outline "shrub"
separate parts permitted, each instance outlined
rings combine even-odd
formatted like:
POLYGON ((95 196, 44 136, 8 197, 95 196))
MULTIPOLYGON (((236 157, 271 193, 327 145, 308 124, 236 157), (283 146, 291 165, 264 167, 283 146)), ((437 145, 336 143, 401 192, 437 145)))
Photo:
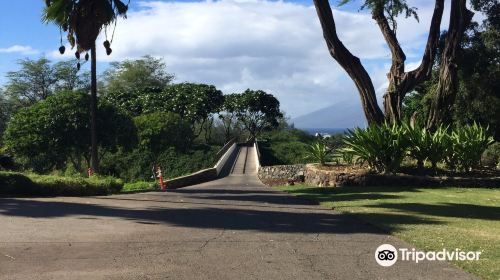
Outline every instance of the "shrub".
POLYGON ((0 195, 26 195, 49 196, 77 196, 100 195, 105 195, 119 192, 123 186, 123 181, 112 177, 99 177, 95 176, 90 178, 76 177, 68 177, 28 174, 9 172, 0 172, 0 195))
POLYGON ((313 143, 315 137, 301 130, 295 129, 285 129, 283 130, 268 131, 263 133, 259 139, 259 148, 261 155, 261 164, 265 166, 276 165, 283 165, 304 163, 304 161, 308 154, 307 150, 308 144, 313 143))
POLYGON ((165 178, 171 178, 192 173, 206 168, 211 167, 215 164, 215 157, 218 151, 222 147, 218 146, 197 145, 192 147, 188 150, 184 151, 179 151, 171 147, 159 152, 156 156, 156 162, 152 162, 152 157, 148 151, 137 149, 130 153, 119 152, 106 154, 101 161, 101 172, 123 179, 130 182, 143 180, 147 181, 152 179, 153 174, 152 169, 154 163, 161 167, 165 178))
POLYGON ((447 152, 447 162, 450 167, 463 171, 469 171, 474 168, 480 166, 482 155, 488 147, 490 145, 494 143, 493 137, 488 136, 487 131, 488 129, 481 126, 475 123, 473 125, 463 126, 455 128, 452 132, 450 137, 448 146, 452 148, 447 152))
POLYGON ((499 165, 500 163, 500 142, 495 142, 487 148, 485 152, 483 154, 481 160, 482 164, 487 165, 485 166, 495 167, 499 165))
POLYGON ((349 154, 353 156, 357 164, 368 164, 369 168, 379 172, 394 172, 398 170, 405 156, 408 146, 408 141, 405 130, 402 126, 385 124, 379 126, 373 125, 365 129, 357 128, 353 130, 349 130, 344 139, 345 146, 341 151, 341 153, 349 154))

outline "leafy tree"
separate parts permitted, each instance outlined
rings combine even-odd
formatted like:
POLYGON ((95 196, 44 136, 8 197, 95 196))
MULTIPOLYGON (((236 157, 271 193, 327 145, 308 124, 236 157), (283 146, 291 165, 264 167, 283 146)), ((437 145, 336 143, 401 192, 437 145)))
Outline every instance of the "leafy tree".
POLYGON ((57 80, 55 77, 54 69, 52 68, 48 59, 43 57, 37 60, 25 59, 17 61, 21 70, 8 72, 6 76, 8 80, 5 89, 5 93, 11 97, 19 100, 24 105, 28 106, 46 98, 53 93, 57 80))
POLYGON ((103 97, 110 102, 134 116, 139 116, 143 111, 143 100, 145 95, 149 95, 154 99, 155 95, 158 95, 170 84, 174 76, 166 72, 166 66, 163 60, 149 56, 145 56, 140 59, 134 60, 128 60, 121 62, 113 62, 110 69, 106 71, 104 75, 105 79, 105 93, 103 97))
MULTIPOLYGON (((52 22, 59 26, 61 30, 68 33, 68 40, 72 47, 77 47, 75 55, 79 60, 81 52, 91 51, 91 103, 90 107, 91 121, 91 146, 92 168, 97 173, 99 168, 98 151, 97 126, 97 85, 96 62, 96 40, 100 32, 115 23, 119 15, 125 17, 129 6, 118 0, 46 0, 46 7, 44 11, 43 18, 44 22, 52 22)), ((113 39, 111 37, 111 42, 107 40, 103 44, 106 49, 107 55, 111 54, 111 43, 113 39)), ((64 45, 59 48, 61 53, 65 52, 64 45)))
POLYGON ((234 131, 238 128, 239 122, 237 114, 238 108, 238 94, 230 94, 224 96, 224 102, 222 108, 222 112, 218 116, 224 130, 224 134, 225 142, 229 141, 234 136, 234 131))
POLYGON ((175 76, 166 71, 166 65, 163 59, 146 55, 139 59, 133 60, 127 60, 120 62, 112 62, 109 69, 104 74, 106 86, 106 91, 111 93, 116 92, 135 92, 150 88, 159 88, 163 90, 165 88, 171 83, 175 76))
POLYGON ((272 95, 260 90, 255 91, 248 89, 241 94, 237 95, 235 102, 236 110, 236 115, 250 135, 254 140, 263 130, 277 128, 279 125, 279 119, 284 118, 279 108, 279 101, 272 95))
MULTIPOLYGON (((418 20, 415 8, 409 6, 405 0, 364 0, 362 7, 370 10, 373 18, 380 29, 391 51, 392 61, 391 68, 387 76, 389 80, 389 85, 384 96, 384 115, 376 100, 375 90, 371 79, 359 58, 355 56, 347 49, 338 36, 332 10, 328 0, 313 0, 323 31, 324 37, 331 55, 344 69, 354 82, 359 92, 366 118, 369 124, 381 124, 386 119, 392 122, 400 122, 402 114, 401 110, 403 100, 407 93, 411 92, 420 84, 430 77, 439 39, 440 27, 444 5, 444 0, 436 0, 425 49, 419 68, 408 72, 404 72, 406 56, 396 36, 397 26, 396 17, 402 14, 407 17, 414 17, 418 20)), ((462 30, 462 21, 458 25, 456 22, 462 20, 453 17, 461 17, 470 12, 461 4, 466 0, 452 0, 452 11, 459 10, 461 13, 452 13, 451 21, 455 23, 450 25, 449 32, 457 35, 455 41, 460 39, 459 34, 462 30)), ((341 0, 340 5, 352 2, 349 0, 341 0)), ((447 51, 446 58, 451 54, 447 51)))
POLYGON ((193 132, 188 122, 185 121, 182 117, 177 114, 168 112, 153 112, 155 113, 145 114, 135 118, 134 121, 137 128, 139 140, 139 148, 143 151, 148 154, 153 164, 157 163, 158 156, 164 151, 171 147, 182 150, 185 149, 187 144, 190 143, 193 136, 193 132))
POLYGON ((16 71, 11 71, 7 73, 7 82, 4 94, 21 105, 24 106, 30 106, 37 102, 45 99, 55 92, 65 90, 69 91, 76 90, 86 90, 85 81, 89 79, 87 73, 80 74, 72 61, 63 61, 53 64, 47 58, 43 57, 36 60, 27 58, 18 61, 20 69, 16 71))
POLYGON ((213 115, 220 111, 224 101, 224 97, 222 92, 212 85, 188 83, 181 83, 169 86, 159 94, 147 94, 142 98, 143 110, 145 113, 159 111, 176 113, 191 124, 194 131, 196 125, 200 128, 195 132, 196 137, 200 135, 204 129, 207 134, 213 121, 213 115))
MULTIPOLYGON (((81 158, 86 159, 89 165, 90 124, 88 116, 89 112, 90 99, 88 95, 80 92, 60 92, 49 97, 45 100, 20 110, 11 118, 4 136, 5 145, 15 156, 16 160, 25 166, 39 172, 45 172, 57 168, 62 168, 69 159, 78 170, 82 171, 81 158)), ((101 104, 98 123, 100 131, 106 132, 101 135, 99 145, 105 150, 115 151, 118 147, 129 148, 136 142, 134 125, 130 118, 106 104, 101 104)))
POLYGON ((75 66, 74 61, 62 61, 57 63, 52 66, 54 75, 56 82, 54 92, 63 91, 77 91, 90 92, 90 72, 85 72, 81 73, 75 66))

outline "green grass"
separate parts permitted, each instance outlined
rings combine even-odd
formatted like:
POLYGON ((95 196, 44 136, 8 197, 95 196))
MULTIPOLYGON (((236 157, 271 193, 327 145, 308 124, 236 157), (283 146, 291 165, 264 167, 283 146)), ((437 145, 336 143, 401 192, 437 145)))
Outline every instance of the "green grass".
POLYGON ((322 188, 296 185, 294 186, 278 187, 284 191, 305 198, 317 201, 322 205, 329 207, 341 212, 352 214, 414 245, 419 248, 427 251, 459 248, 466 251, 483 251, 479 261, 458 261, 452 262, 467 271, 486 279, 497 279, 500 274, 500 189, 474 188, 414 188, 366 187, 322 188))
POLYGON ((121 193, 129 193, 140 192, 155 191, 159 190, 159 187, 157 182, 152 182, 141 181, 137 182, 131 183, 126 183, 121 191, 121 193))

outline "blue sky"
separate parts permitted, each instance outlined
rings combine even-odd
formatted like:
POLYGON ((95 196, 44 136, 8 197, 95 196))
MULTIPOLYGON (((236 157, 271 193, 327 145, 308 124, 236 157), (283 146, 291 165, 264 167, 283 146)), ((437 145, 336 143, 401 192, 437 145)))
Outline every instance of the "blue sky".
MULTIPOLYGON (((311 1, 293 1, 281 2, 261 0, 229 0, 202 2, 174 1, 132 1, 128 19, 118 23, 112 55, 108 57, 99 48, 98 57, 100 71, 104 70, 110 61, 136 58, 148 54, 164 58, 170 72, 175 73, 177 82, 189 81, 214 84, 226 93, 236 92, 251 88, 259 88, 275 94, 279 99, 285 112, 294 118, 336 103, 359 103, 359 97, 350 79, 328 54, 317 18, 311 1)), ((0 84, 5 83, 5 72, 17 69, 16 60, 27 57, 34 58, 45 56, 52 60, 73 59, 72 51, 61 57, 57 51, 59 44, 59 31, 54 25, 42 23, 40 18, 44 4, 43 0, 0 1, 0 84)), ((358 11, 359 2, 339 8, 334 6, 334 13, 340 37, 353 53, 361 58, 371 75, 380 97, 386 84, 385 74, 389 66, 389 52, 377 27, 369 15, 358 11)), ((433 6, 433 0, 410 0, 409 4, 419 7, 420 23, 409 19, 400 21, 398 35, 408 58, 408 69, 417 66, 424 46, 433 6)), ((448 12, 443 16, 443 28, 447 25, 448 12)))

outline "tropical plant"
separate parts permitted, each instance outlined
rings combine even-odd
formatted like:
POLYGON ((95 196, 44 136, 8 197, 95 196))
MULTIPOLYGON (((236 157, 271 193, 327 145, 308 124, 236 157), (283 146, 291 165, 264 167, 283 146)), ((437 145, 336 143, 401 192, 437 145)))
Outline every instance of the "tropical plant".
POLYGON ((326 162, 329 155, 332 151, 327 145, 324 139, 320 136, 313 144, 307 146, 308 156, 307 154, 306 159, 309 159, 318 161, 321 165, 325 165, 326 162))
MULTIPOLYGON (((46 0, 46 7, 43 14, 43 20, 46 22, 52 22, 59 26, 62 31, 67 32, 67 38, 72 48, 76 47, 75 57, 79 60, 81 53, 91 51, 91 104, 90 108, 91 114, 91 149, 92 167, 97 174, 99 167, 97 131, 97 85, 96 62, 96 40, 102 29, 114 25, 119 16, 125 17, 128 9, 128 5, 119 0, 46 0)), ((112 53, 111 45, 113 38, 110 41, 106 40, 103 44, 108 55, 112 53)), ((62 44, 62 38, 59 50, 63 55, 65 48, 62 44)), ((84 57, 88 60, 88 52, 84 57)), ((80 67, 79 61, 76 68, 80 67)))
POLYGON ((469 171, 479 166, 481 161, 481 156, 488 147, 490 145, 494 143, 494 138, 488 135, 488 129, 481 126, 474 122, 472 125, 457 127, 453 130, 449 139, 452 148, 448 151, 448 163, 451 168, 455 168, 462 171, 469 171))
POLYGON ((419 123, 408 124, 406 123, 402 125, 406 131, 406 136, 408 140, 408 155, 417 161, 417 165, 420 170, 424 167, 424 162, 428 160, 431 162, 433 169, 437 168, 437 163, 443 160, 447 149, 446 145, 447 129, 439 126, 437 130, 433 133, 429 131, 422 125, 419 123))
POLYGON ((381 125, 372 125, 365 129, 357 128, 353 130, 349 130, 344 139, 345 147, 339 151, 343 153, 353 156, 356 163, 361 164, 368 164, 369 168, 379 172, 394 172, 398 170, 406 154, 409 143, 406 135, 406 131, 402 126, 385 123, 381 125))

